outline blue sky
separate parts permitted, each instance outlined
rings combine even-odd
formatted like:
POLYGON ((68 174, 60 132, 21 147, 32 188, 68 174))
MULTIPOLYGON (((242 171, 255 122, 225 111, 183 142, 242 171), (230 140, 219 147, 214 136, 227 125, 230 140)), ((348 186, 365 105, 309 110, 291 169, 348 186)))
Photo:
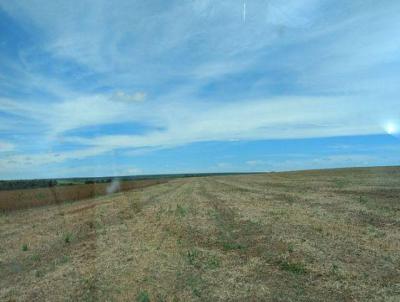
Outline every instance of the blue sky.
POLYGON ((40 0, 18 1, 0 0, 0 179, 201 172, 268 171, 355 166, 400 165, 400 34, 400 1, 254 0, 207 1, 203 0, 181 1, 44 1, 40 0))

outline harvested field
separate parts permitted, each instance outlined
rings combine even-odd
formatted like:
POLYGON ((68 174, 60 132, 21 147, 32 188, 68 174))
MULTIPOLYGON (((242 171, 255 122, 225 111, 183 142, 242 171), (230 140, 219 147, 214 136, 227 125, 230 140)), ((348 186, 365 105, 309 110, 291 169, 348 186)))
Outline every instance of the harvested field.
MULTIPOLYGON (((76 201, 84 199, 91 198, 107 194, 107 188, 112 184, 108 183, 95 183, 91 184, 80 184, 68 186, 57 186, 45 188, 14 190, 0 191, 0 211, 9 211, 34 207, 59 203, 76 201)), ((167 182, 167 179, 148 179, 144 180, 121 181, 119 191, 123 191, 141 188, 167 182)))
POLYGON ((67 204, 60 204, 4 213, 0 217, 0 301, 7 301, 400 301, 400 203, 399 199, 400 167, 386 168, 355 169, 186 178, 172 180, 166 183, 67 204))

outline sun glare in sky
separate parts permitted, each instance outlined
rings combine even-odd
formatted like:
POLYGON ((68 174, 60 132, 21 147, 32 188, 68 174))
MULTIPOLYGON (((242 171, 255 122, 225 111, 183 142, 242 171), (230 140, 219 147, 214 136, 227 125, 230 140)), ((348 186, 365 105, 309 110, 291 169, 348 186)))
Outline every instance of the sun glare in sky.
POLYGON ((385 126, 385 129, 386 133, 392 135, 398 133, 398 126, 396 124, 392 122, 388 122, 385 126))

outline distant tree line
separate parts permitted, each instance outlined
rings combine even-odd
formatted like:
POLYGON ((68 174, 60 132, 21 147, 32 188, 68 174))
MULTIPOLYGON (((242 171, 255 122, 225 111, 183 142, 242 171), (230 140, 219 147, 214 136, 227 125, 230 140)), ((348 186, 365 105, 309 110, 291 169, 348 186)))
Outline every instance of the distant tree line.
POLYGON ((70 186, 80 184, 110 183, 112 180, 112 178, 109 177, 105 178, 82 178, 60 179, 42 179, 24 180, 20 180, 0 181, 0 190, 14 190, 27 189, 42 188, 46 188, 58 186, 70 186))
POLYGON ((32 180, 22 180, 4 181, 0 181, 0 190, 12 190, 27 189, 36 188, 53 187, 57 185, 57 180, 41 179, 36 179, 32 180))
POLYGON ((104 183, 108 183, 112 182, 112 179, 111 178, 96 178, 92 179, 82 180, 82 182, 84 182, 86 184, 104 183))
MULTIPOLYGON (((45 188, 57 186, 70 186, 80 184, 111 183, 114 177, 106 176, 107 177, 75 178, 44 179, 24 180, 20 180, 0 181, 0 190, 17 190, 24 189, 41 188, 45 188)), ((143 180, 148 179, 157 179, 183 177, 196 177, 201 176, 222 175, 243 174, 247 173, 196 173, 194 174, 175 174, 153 175, 127 176, 120 176, 117 178, 121 181, 143 180)))

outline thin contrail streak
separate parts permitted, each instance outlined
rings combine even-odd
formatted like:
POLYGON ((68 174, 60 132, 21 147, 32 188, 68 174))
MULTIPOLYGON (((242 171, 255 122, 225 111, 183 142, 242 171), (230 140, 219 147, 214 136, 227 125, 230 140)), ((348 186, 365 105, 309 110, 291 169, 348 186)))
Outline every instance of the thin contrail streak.
POLYGON ((246 4, 244 1, 243 6, 243 22, 247 21, 246 20, 246 4))

